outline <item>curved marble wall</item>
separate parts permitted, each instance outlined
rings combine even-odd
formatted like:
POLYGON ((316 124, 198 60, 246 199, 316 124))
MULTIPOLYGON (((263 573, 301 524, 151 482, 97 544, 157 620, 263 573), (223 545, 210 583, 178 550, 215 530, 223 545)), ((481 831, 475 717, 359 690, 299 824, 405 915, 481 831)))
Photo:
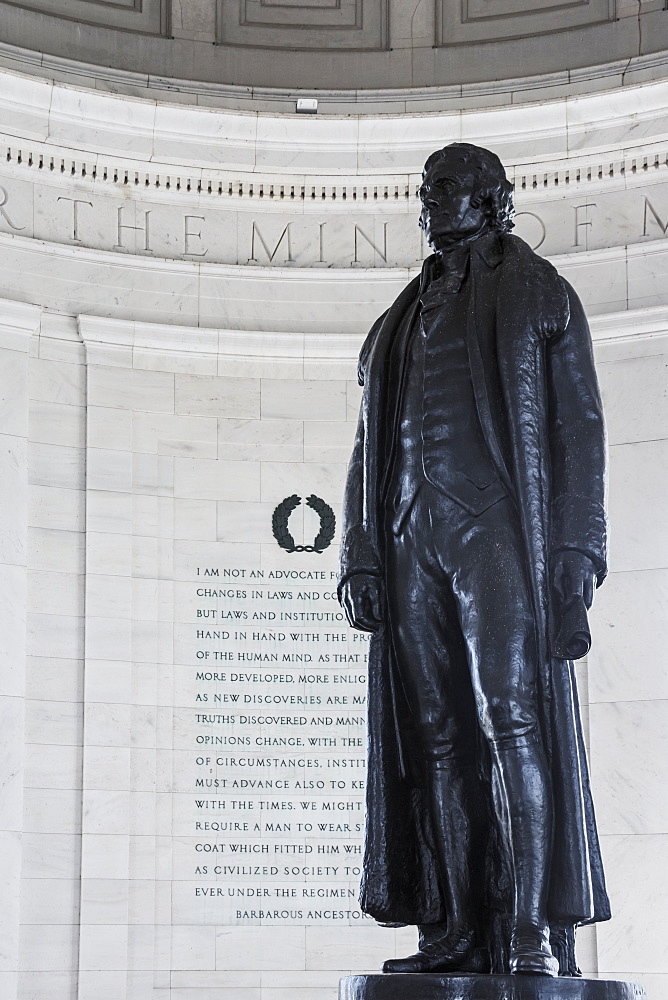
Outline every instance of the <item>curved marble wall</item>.
MULTIPOLYGON (((411 946, 411 932, 381 929, 353 914, 351 903, 328 906, 280 901, 279 918, 257 916, 258 904, 227 908, 195 890, 220 885, 195 869, 194 790, 202 774, 194 750, 209 723, 196 720, 198 695, 215 690, 192 685, 198 654, 211 663, 220 646, 194 642, 205 612, 243 613, 247 605, 196 593, 198 573, 216 568, 321 573, 306 593, 282 584, 275 608, 281 615, 329 598, 336 548, 287 556, 272 534, 272 516, 285 497, 316 495, 339 514, 342 480, 357 415, 356 354, 368 325, 419 267, 416 190, 421 163, 436 145, 462 138, 493 147, 516 180, 519 231, 574 283, 589 310, 607 412, 611 452, 612 573, 595 606, 595 648, 580 677, 590 731, 592 770, 616 920, 580 935, 580 955, 585 973, 643 979, 658 1000, 668 980, 662 937, 665 909, 667 676, 662 641, 668 562, 663 506, 668 428, 665 381, 668 346, 668 100, 662 83, 520 107, 412 116, 312 119, 234 113, 147 102, 3 73, 0 78, 0 306, 3 493, 0 508, 5 672, 2 828, 3 906, 0 984, 6 998, 108 1000, 271 1000, 331 996, 341 972, 375 968, 382 957, 411 946)), ((310 631, 332 657, 329 621, 353 662, 340 667, 351 689, 331 696, 363 699, 363 653, 333 618, 310 631)), ((341 760, 364 756, 353 702, 330 702, 342 707, 329 732, 341 760)), ((321 886, 345 894, 355 878, 324 857, 321 886)), ((356 805, 363 796, 358 776, 336 774, 338 803, 356 805)), ((308 544, 318 527, 303 503, 290 522, 298 542, 308 544)), ((319 846, 355 849, 360 834, 351 829, 323 832, 319 846)), ((324 814, 323 795, 292 791, 284 801, 324 814)), ((296 680, 297 697, 331 697, 323 680, 296 680)), ((258 680, 246 691, 281 693, 280 681, 258 680)), ((325 770, 332 745, 310 745, 325 770)))

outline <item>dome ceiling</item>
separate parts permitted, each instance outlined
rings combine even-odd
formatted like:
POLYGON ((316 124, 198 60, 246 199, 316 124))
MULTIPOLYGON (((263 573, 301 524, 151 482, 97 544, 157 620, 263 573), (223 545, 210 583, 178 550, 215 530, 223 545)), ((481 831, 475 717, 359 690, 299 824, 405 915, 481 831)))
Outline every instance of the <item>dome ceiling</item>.
POLYGON ((7 46, 21 48, 28 67, 31 53, 43 53, 46 59, 31 65, 54 65, 53 57, 76 61, 80 77, 97 77, 95 69, 133 74, 127 85, 177 90, 216 98, 212 86, 367 92, 431 87, 448 88, 618 64, 619 73, 628 60, 668 50, 668 13, 665 0, 305 0, 23 0, 0 0, 0 43, 4 43, 3 62, 8 63, 7 46), (199 86, 173 86, 174 81, 198 81, 199 86))

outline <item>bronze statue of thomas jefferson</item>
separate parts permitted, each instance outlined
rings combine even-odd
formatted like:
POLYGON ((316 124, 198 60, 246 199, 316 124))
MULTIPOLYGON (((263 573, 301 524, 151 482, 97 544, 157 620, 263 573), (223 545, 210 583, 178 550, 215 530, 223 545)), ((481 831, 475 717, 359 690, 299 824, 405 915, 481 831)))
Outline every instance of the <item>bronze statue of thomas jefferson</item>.
POLYGON ((420 224, 433 251, 417 276, 373 326, 360 353, 359 380, 364 389, 358 432, 347 479, 338 594, 352 626, 372 632, 369 660, 369 755, 366 844, 360 906, 380 922, 420 925, 420 949, 415 955, 385 962, 384 972, 508 972, 550 976, 575 974, 574 927, 610 918, 592 804, 572 660, 588 649, 587 608, 606 573, 605 460, 604 427, 587 323, 578 297, 552 266, 512 234, 512 189, 497 155, 469 144, 455 142, 430 156, 423 171, 420 224))

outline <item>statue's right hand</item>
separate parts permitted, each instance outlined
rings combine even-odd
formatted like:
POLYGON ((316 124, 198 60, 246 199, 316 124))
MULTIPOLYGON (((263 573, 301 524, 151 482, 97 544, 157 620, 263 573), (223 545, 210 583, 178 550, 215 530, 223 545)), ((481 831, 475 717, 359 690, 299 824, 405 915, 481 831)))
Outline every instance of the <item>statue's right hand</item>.
POLYGON ((381 603, 382 585, 380 578, 374 575, 359 573, 348 578, 341 588, 341 604, 352 627, 362 631, 375 632, 379 629, 382 623, 381 603))

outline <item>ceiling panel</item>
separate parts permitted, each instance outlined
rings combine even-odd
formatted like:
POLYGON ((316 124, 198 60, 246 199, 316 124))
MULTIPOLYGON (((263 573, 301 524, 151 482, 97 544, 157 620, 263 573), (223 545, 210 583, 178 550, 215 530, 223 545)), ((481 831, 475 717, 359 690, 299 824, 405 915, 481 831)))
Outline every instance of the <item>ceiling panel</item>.
POLYGON ((352 50, 386 49, 388 45, 388 0, 288 0, 217 0, 217 42, 229 45, 299 50, 329 49, 352 50))
POLYGON ((442 46, 520 38, 576 28, 614 20, 616 15, 615 0, 436 0, 437 45, 442 46))
POLYGON ((169 34, 169 0, 25 0, 3 0, 7 5, 97 26, 106 27, 147 34, 164 35, 169 34))

